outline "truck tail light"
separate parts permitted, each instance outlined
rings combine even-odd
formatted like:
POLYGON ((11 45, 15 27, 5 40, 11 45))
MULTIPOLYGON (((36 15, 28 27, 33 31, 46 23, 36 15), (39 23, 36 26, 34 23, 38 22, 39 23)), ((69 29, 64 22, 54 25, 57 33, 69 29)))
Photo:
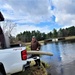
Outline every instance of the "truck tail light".
POLYGON ((24 49, 21 53, 22 60, 26 60, 27 58, 27 51, 25 50, 24 49))

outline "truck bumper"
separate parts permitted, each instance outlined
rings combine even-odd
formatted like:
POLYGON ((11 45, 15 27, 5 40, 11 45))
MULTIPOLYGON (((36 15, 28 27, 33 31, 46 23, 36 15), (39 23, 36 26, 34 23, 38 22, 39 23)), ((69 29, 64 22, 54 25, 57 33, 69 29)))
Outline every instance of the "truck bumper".
POLYGON ((27 62, 23 67, 23 71, 24 71, 33 66, 40 66, 40 57, 36 56, 38 57, 34 57, 30 59, 30 57, 27 61, 27 62))

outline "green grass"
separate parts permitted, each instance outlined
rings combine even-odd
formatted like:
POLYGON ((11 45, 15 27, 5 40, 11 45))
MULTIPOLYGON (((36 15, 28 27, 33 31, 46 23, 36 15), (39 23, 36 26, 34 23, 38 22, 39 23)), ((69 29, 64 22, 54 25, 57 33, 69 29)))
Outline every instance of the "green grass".
POLYGON ((28 51, 32 50, 30 48, 30 45, 26 45, 26 50, 28 51))

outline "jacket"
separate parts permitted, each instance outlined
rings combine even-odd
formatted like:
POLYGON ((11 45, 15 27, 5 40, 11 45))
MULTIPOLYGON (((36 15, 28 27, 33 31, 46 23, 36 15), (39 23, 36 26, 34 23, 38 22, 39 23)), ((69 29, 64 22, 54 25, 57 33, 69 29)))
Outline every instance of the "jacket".
POLYGON ((40 51, 41 46, 38 42, 37 39, 35 42, 31 41, 31 50, 37 50, 37 47, 40 51))

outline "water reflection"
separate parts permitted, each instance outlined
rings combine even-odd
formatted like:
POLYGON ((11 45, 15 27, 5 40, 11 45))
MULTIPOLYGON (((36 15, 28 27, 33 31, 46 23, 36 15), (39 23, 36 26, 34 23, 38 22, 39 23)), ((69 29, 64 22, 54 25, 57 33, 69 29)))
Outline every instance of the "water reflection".
POLYGON ((75 62, 75 43, 64 43, 60 42, 58 43, 52 43, 45 45, 43 45, 41 50, 43 51, 50 52, 51 52, 55 55, 51 57, 49 56, 43 56, 40 58, 44 61, 45 61, 51 65, 51 68, 47 70, 52 74, 50 75, 71 75, 72 72, 72 75, 75 75, 75 66, 74 68, 75 62))

